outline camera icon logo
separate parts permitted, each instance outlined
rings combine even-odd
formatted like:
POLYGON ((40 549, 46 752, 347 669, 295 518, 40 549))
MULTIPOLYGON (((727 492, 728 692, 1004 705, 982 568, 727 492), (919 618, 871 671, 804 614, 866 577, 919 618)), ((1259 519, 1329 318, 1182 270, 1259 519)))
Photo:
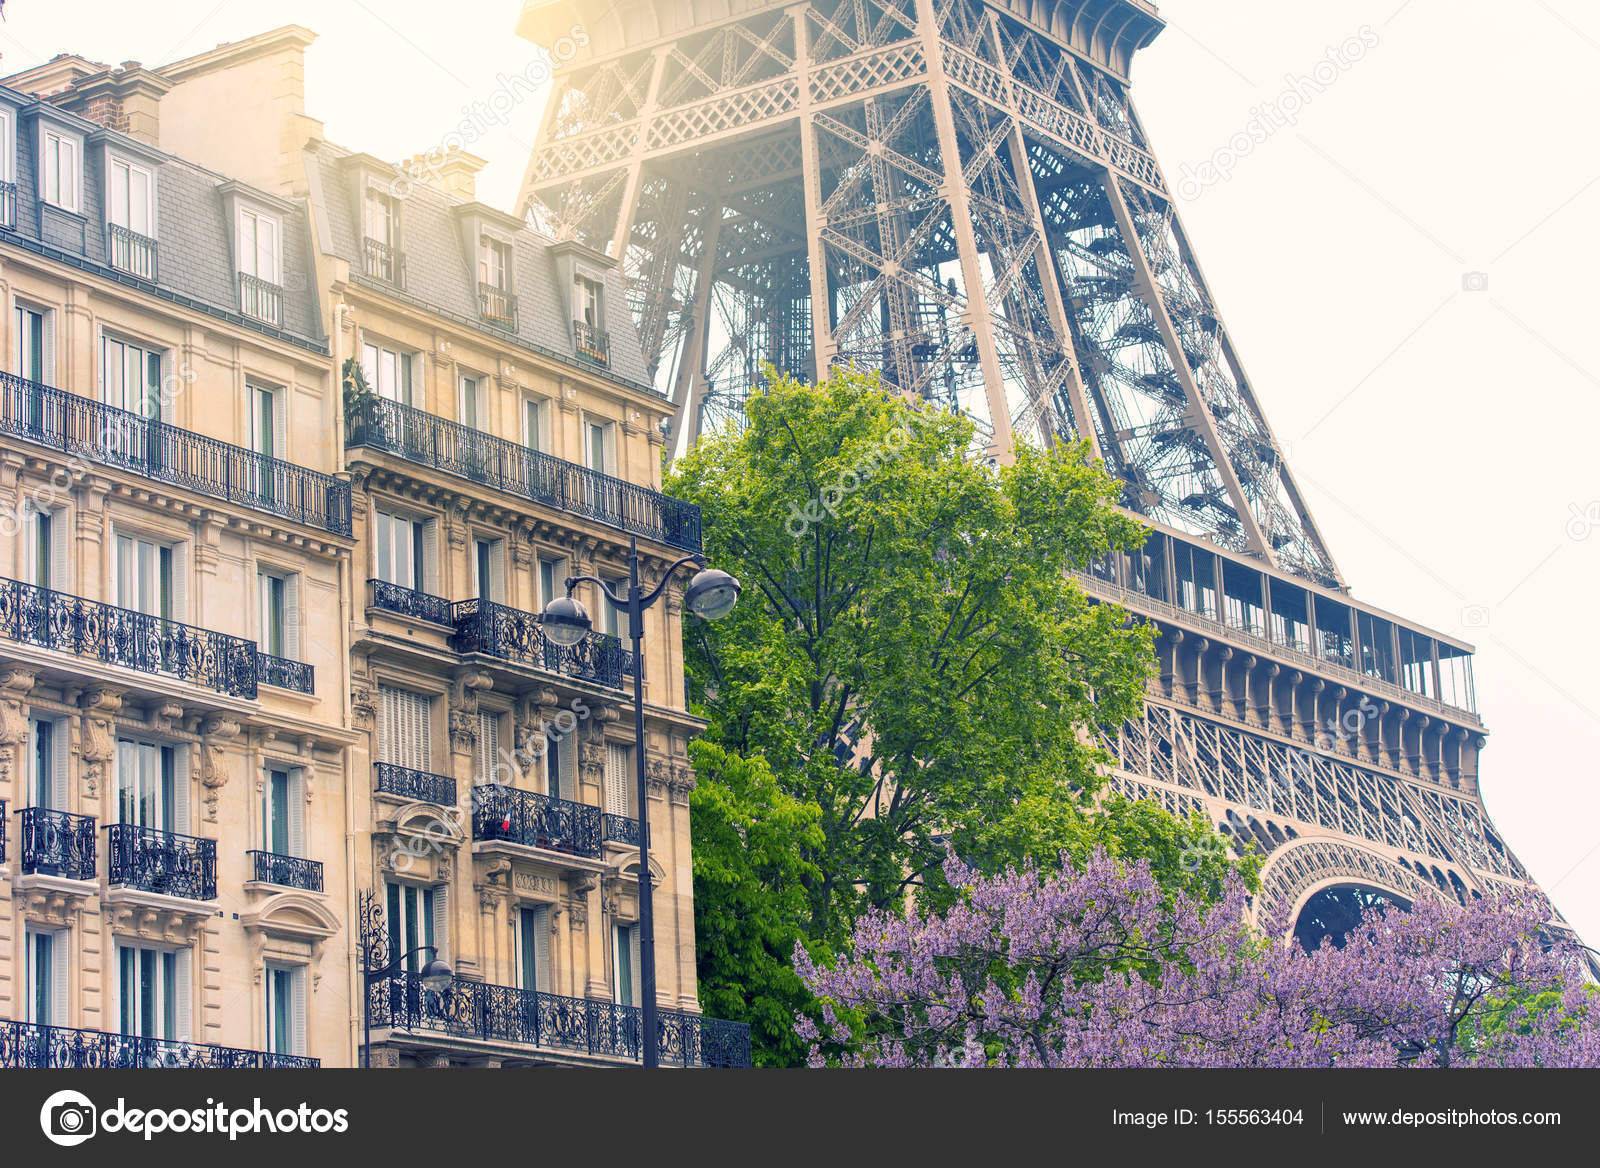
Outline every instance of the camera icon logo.
POLYGON ((53 1094, 45 1100, 40 1113, 41 1127, 46 1138, 58 1146, 71 1147, 81 1144, 93 1137, 97 1131, 97 1108, 84 1094, 71 1090, 63 1090, 53 1094))
POLYGON ((1489 278, 1488 273, 1481 271, 1470 271, 1465 273, 1462 278, 1462 287, 1464 292, 1487 292, 1489 285, 1489 278))

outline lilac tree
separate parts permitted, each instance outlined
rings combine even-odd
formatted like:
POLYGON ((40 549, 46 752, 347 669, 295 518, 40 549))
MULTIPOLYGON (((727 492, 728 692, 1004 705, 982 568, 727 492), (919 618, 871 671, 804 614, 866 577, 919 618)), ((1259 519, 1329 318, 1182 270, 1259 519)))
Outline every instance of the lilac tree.
POLYGON ((1276 941, 1284 929, 1257 930, 1246 922, 1246 891, 1236 878, 1213 905, 1160 887, 1146 862, 1119 862, 1098 851, 1080 870, 1064 859, 1060 871, 1013 870, 987 878, 950 856, 944 868, 957 902, 940 913, 868 913, 855 926, 849 951, 825 966, 797 948, 795 968, 824 1006, 821 1024, 802 1018, 796 1030, 811 1046, 811 1064, 898 1066, 1167 1067, 1600 1066, 1600 1000, 1585 982, 1578 949, 1545 929, 1550 906, 1535 894, 1507 891, 1462 905, 1423 899, 1408 911, 1372 909, 1339 948, 1328 939, 1314 954, 1276 941))

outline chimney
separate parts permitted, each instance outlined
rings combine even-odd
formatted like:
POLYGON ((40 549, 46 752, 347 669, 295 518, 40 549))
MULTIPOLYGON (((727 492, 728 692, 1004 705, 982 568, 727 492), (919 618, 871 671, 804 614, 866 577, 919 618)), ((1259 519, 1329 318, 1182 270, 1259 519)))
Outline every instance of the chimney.
POLYGON ((476 176, 487 164, 487 160, 456 147, 446 152, 437 151, 415 155, 400 168, 419 180, 440 186, 453 197, 462 201, 470 202, 476 200, 476 176))
POLYGON ((119 67, 90 72, 70 68, 73 62, 63 62, 54 78, 43 77, 29 78, 36 82, 65 81, 52 91, 41 94, 49 102, 114 131, 127 134, 151 146, 159 146, 159 106, 161 98, 172 88, 172 83, 145 68, 138 61, 126 61, 119 67))

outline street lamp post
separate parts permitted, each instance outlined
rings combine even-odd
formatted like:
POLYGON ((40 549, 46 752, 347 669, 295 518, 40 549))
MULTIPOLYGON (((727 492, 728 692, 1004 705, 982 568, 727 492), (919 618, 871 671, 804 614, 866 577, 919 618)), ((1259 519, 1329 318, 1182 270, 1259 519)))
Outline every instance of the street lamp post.
POLYGON ((360 892, 358 909, 361 931, 363 985, 362 989, 364 1034, 362 1050, 362 1067, 370 1068, 371 1022, 371 988, 373 984, 398 972, 406 961, 419 953, 428 952, 436 955, 420 970, 419 979, 424 990, 439 993, 449 988, 454 978, 453 972, 448 964, 437 957, 437 948, 432 945, 419 946, 389 961, 389 941, 383 911, 377 902, 375 891, 368 889, 360 892), (386 962, 381 968, 377 967, 378 962, 386 962))
POLYGON ((685 590, 685 608, 708 620, 720 619, 733 609, 740 591, 739 581, 725 572, 705 568, 705 558, 699 554, 683 557, 669 567, 656 587, 646 595, 640 585, 637 540, 630 536, 628 596, 619 598, 604 581, 595 576, 567 577, 565 597, 550 601, 543 613, 543 632, 555 644, 569 648, 584 640, 593 625, 583 605, 571 596, 578 583, 592 582, 610 607, 628 614, 632 645, 633 665, 636 779, 636 800, 639 822, 638 892, 640 941, 641 1049, 643 1067, 653 1068, 658 1065, 657 1007, 656 1003, 652 887, 649 872, 648 788, 646 775, 644 714, 642 690, 643 615, 657 601, 678 569, 691 563, 701 568, 685 590))

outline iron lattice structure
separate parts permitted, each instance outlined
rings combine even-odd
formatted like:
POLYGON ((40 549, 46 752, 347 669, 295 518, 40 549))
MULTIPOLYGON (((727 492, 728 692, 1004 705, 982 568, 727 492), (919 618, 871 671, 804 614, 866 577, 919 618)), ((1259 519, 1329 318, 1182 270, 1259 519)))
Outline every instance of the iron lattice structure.
MULTIPOLYGON (((1342 578, 1291 474, 1196 259, 1128 91, 1130 59, 1163 28, 1154 6, 1141 0, 666 0, 527 0, 519 32, 540 44, 573 35, 588 50, 560 72, 523 182, 525 211, 554 236, 576 239, 620 261, 652 378, 675 405, 674 442, 739 421, 743 398, 768 363, 807 378, 843 361, 879 370, 885 383, 969 416, 989 454, 1003 459, 1016 443, 1085 439, 1123 485, 1123 504, 1166 535, 1169 560, 1190 545, 1215 549, 1215 611, 1166 564, 1167 589, 1136 588, 1150 566, 1126 563, 1089 583, 1162 628, 1162 671, 1142 721, 1107 733, 1122 790, 1204 814, 1269 853, 1262 904, 1293 913, 1321 890, 1354 887, 1411 900, 1425 888, 1460 897, 1528 876, 1486 818, 1475 780, 1482 727, 1469 702, 1440 700, 1440 666, 1471 650, 1430 639, 1433 683, 1389 684, 1369 625, 1351 625, 1360 653, 1351 669, 1309 612, 1350 604, 1342 578), (1243 563, 1260 568, 1258 595, 1299 595, 1307 634, 1265 600, 1262 630, 1236 619, 1224 579, 1243 563), (1361 710, 1355 741, 1329 740, 1323 724, 1346 723, 1361 710)), ((1433 637, 1389 620, 1384 637, 1433 637)))

